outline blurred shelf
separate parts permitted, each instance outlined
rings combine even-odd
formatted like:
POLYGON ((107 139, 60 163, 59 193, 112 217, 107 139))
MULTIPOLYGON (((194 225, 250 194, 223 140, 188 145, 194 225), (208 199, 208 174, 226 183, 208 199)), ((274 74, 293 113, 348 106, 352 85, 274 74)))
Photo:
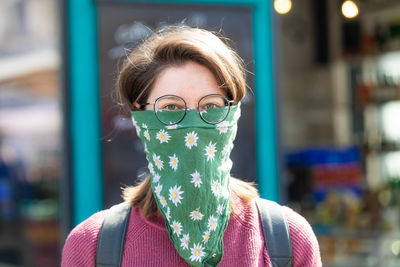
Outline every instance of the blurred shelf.
POLYGON ((400 47, 397 47, 399 48, 382 51, 377 51, 376 53, 358 54, 344 55, 340 57, 339 57, 333 61, 334 64, 341 63, 352 65, 353 64, 360 64, 364 62, 370 61, 371 62, 375 62, 383 58, 387 57, 400 56, 400 47))

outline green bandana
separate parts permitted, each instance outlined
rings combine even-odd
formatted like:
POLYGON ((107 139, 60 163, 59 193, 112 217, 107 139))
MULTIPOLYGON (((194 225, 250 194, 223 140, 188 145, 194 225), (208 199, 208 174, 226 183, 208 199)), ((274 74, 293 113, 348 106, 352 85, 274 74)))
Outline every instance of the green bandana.
MULTIPOLYGON (((226 119, 217 125, 208 124, 203 121, 196 110, 188 110, 186 115, 180 123, 169 126, 162 124, 156 117, 153 111, 132 111, 132 120, 138 135, 143 142, 151 178, 151 186, 159 209, 164 218, 169 236, 179 254, 183 258, 192 266, 217 266, 223 255, 223 234, 227 226, 230 214, 230 194, 229 185, 232 162, 229 157, 237 131, 237 122, 240 116, 240 103, 232 107, 226 119)), ((220 114, 221 108, 206 111, 209 118, 220 114)), ((163 118, 174 117, 174 111, 164 111, 163 118)))

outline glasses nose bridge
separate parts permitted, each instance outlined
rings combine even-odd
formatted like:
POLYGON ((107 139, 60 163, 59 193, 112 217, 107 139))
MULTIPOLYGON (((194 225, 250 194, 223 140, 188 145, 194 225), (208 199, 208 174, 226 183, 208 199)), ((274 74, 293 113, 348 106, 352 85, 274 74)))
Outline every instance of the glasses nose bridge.
POLYGON ((198 101, 194 101, 188 102, 186 100, 186 108, 188 109, 192 109, 197 110, 198 106, 198 101))

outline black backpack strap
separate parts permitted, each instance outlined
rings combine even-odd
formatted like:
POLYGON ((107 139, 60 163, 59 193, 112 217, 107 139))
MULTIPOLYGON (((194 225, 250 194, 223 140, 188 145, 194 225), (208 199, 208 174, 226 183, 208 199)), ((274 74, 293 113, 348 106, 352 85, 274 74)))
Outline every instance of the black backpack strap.
POLYGON ((112 206, 106 213, 99 235, 96 254, 96 267, 120 267, 121 265, 126 232, 129 220, 131 208, 130 203, 124 202, 119 204, 112 206))
POLYGON ((290 235, 289 228, 283 213, 281 209, 280 205, 275 202, 259 198, 257 198, 256 203, 262 224, 265 242, 270 259, 273 267, 291 267, 293 263, 292 245, 290 235))

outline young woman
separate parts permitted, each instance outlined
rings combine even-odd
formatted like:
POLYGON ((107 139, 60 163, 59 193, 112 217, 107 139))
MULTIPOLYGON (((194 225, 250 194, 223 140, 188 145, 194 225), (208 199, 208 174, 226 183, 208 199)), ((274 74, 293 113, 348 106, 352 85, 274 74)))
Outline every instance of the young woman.
MULTIPOLYGON (((123 193, 125 201, 131 204, 132 210, 130 214, 121 266, 272 266, 264 240, 263 232, 255 202, 259 195, 253 186, 230 176, 232 162, 229 157, 237 129, 237 122, 240 116, 240 102, 247 92, 242 61, 221 39, 209 31, 187 27, 170 27, 153 34, 133 51, 125 60, 118 78, 118 91, 122 98, 132 110, 132 120, 138 135, 144 144, 150 175, 139 186, 126 188, 123 193)), ((106 211, 102 211, 93 215, 73 229, 67 239, 63 249, 62 266, 95 266, 95 256, 99 233, 106 211)), ((319 247, 311 227, 305 219, 287 207, 281 207, 289 227, 292 245, 294 266, 321 266, 319 247)))

